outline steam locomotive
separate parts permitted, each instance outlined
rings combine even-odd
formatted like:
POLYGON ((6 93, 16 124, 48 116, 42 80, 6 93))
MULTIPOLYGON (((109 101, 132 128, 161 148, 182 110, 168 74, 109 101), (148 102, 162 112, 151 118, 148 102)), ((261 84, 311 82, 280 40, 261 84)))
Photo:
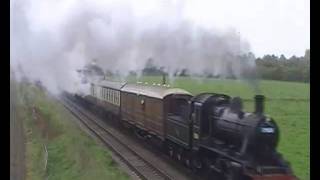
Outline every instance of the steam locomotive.
POLYGON ((265 180, 289 180, 296 179, 291 170, 290 166, 281 156, 276 150, 277 144, 279 140, 279 129, 275 121, 264 113, 264 96, 260 95, 255 95, 255 112, 252 113, 244 112, 241 98, 237 97, 233 98, 227 95, 212 93, 204 93, 194 96, 182 89, 176 88, 170 88, 169 85, 140 83, 122 83, 103 80, 91 83, 90 95, 82 96, 76 95, 90 105, 106 111, 109 117, 118 121, 122 124, 135 130, 138 135, 147 139, 155 139, 161 142, 162 146, 168 155, 181 162, 195 171, 213 171, 221 173, 225 179, 232 180, 244 179, 265 180))

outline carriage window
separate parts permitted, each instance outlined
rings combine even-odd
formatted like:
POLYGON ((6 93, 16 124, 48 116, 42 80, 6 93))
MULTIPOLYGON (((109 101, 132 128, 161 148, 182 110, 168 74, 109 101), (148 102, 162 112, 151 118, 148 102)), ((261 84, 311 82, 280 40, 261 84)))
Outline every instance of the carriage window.
POLYGON ((108 103, 109 101, 110 97, 109 99, 110 95, 110 91, 111 90, 107 89, 107 99, 108 103))
POLYGON ((114 103, 114 91, 112 89, 111 94, 111 102, 114 103))
POLYGON ((111 91, 112 90, 108 89, 108 102, 110 102, 111 96, 111 91))
POLYGON ((101 88, 101 98, 104 99, 104 88, 101 88))
POLYGON ((116 92, 116 103, 118 106, 118 100, 119 96, 118 98, 118 92, 116 92))
POLYGON ((117 97, 118 99, 117 95, 117 91, 115 91, 115 103, 117 106, 117 97))
POLYGON ((95 96, 98 97, 99 97, 99 88, 100 87, 96 86, 95 96))
POLYGON ((116 104, 119 105, 119 92, 117 90, 116 95, 116 104))
POLYGON ((111 94, 111 102, 113 105, 114 101, 114 91, 112 89, 111 94))
POLYGON ((117 105, 119 105, 119 92, 117 92, 117 105))
POLYGON ((115 104, 117 104, 117 100, 118 96, 117 95, 117 91, 115 91, 115 104))
POLYGON ((116 104, 116 91, 114 91, 114 104, 116 104))
POLYGON ((111 97, 112 97, 111 93, 112 93, 111 89, 109 89, 109 102, 111 102, 111 97))
POLYGON ((117 91, 115 91, 114 96, 115 94, 114 99, 114 104, 117 104, 117 91))
POLYGON ((110 92, 109 101, 112 102, 112 90, 110 88, 110 92))
POLYGON ((109 102, 112 102, 112 91, 113 90, 109 89, 109 102))
POLYGON ((107 100, 107 87, 104 92, 104 99, 107 100))

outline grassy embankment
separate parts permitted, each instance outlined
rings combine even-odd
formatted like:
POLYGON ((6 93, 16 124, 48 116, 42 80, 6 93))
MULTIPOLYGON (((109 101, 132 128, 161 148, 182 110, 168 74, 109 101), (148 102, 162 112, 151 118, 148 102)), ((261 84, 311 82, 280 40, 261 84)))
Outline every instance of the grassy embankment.
MULTIPOLYGON (((264 80, 259 83, 260 89, 260 93, 266 96, 265 109, 266 114, 268 114, 273 117, 280 127, 280 140, 278 149, 291 164, 296 175, 303 180, 307 180, 310 179, 310 168, 309 164, 310 160, 310 109, 309 84, 303 83, 286 82, 278 81, 270 81, 264 80)), ((193 79, 186 77, 178 77, 170 84, 173 86, 185 89, 195 95, 202 92, 210 92, 223 93, 232 96, 239 96, 245 100, 244 104, 246 111, 253 111, 254 107, 253 99, 255 92, 250 86, 249 84, 243 81, 229 80, 205 79, 193 79)), ((138 79, 131 77, 130 76, 129 81, 140 81, 152 83, 152 82, 161 83, 162 77, 151 76, 138 79)))
POLYGON ((27 179, 34 180, 40 179, 61 180, 71 180, 106 179, 129 179, 129 177, 119 169, 112 159, 109 153, 97 144, 70 119, 73 118, 56 100, 51 98, 38 88, 34 86, 18 84, 18 100, 19 116, 24 119, 24 124, 26 135, 26 157, 27 179))

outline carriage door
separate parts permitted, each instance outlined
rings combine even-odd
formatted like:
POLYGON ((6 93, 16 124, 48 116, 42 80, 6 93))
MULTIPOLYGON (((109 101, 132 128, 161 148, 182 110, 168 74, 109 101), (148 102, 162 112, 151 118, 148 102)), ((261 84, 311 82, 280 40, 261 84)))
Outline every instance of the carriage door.
POLYGON ((196 148, 198 143, 199 143, 200 137, 200 128, 201 112, 202 104, 200 103, 195 102, 194 104, 194 108, 192 114, 193 130, 192 136, 193 146, 194 147, 196 148))

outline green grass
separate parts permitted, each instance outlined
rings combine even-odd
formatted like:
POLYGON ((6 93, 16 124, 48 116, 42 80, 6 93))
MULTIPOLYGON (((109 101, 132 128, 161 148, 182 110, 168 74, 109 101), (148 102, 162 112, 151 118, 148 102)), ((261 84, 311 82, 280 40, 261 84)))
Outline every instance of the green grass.
MULTIPOLYGON (((248 81, 238 80, 231 80, 227 79, 223 80, 222 79, 204 78, 177 77, 176 77, 171 81, 166 80, 171 86, 183 88, 194 94, 197 94, 203 92, 214 92, 223 93, 227 94, 231 96, 240 96, 245 99, 252 99, 256 92, 253 87, 248 81)), ((309 100, 309 84, 304 83, 288 82, 280 81, 264 80, 259 82, 260 92, 258 93, 264 94, 267 98, 280 99, 298 99, 309 100)), ((139 81, 151 83, 155 82, 160 84, 162 81, 162 76, 143 76, 138 79, 133 77, 129 77, 127 81, 134 82, 139 81)))
MULTIPOLYGON (((24 92, 24 99, 28 105, 35 104, 48 119, 52 120, 50 126, 53 126, 60 131, 60 135, 56 137, 48 143, 49 158, 47 172, 42 172, 43 160, 43 153, 42 140, 34 134, 28 135, 28 139, 33 138, 27 142, 28 157, 32 159, 28 169, 28 175, 29 179, 44 179, 39 177, 50 175, 49 179, 127 179, 127 176, 119 172, 114 166, 108 153, 97 146, 82 132, 78 129, 70 122, 65 120, 67 116, 62 107, 53 101, 49 101, 45 94, 35 88, 28 87, 28 92, 24 92)), ((280 127, 281 134, 278 149, 291 164, 295 174, 302 180, 306 180, 310 179, 310 108, 309 84, 301 83, 274 81, 260 81, 260 93, 265 95, 267 99, 265 106, 266 113, 273 117, 280 127)), ((253 111, 253 97, 255 92, 251 86, 245 81, 209 79, 202 79, 198 80, 185 77, 179 77, 169 84, 175 87, 179 87, 187 90, 194 94, 205 92, 209 92, 224 93, 233 96, 239 96, 247 100, 244 103, 246 111, 253 111)), ((130 77, 129 81, 134 81, 154 82, 161 83, 162 77, 149 76, 138 79, 130 77)), ((33 127, 30 115, 26 117, 29 129, 33 127)))
MULTIPOLYGON (((264 80, 259 82, 260 89, 259 93, 266 96, 265 109, 266 114, 267 114, 274 118, 278 124, 280 129, 280 140, 278 149, 291 164, 295 174, 301 179, 306 180, 310 179, 310 168, 309 164, 310 160, 310 103, 310 98, 309 93, 310 85, 305 83, 274 81, 264 80)), ((232 96, 238 96, 245 99, 244 105, 246 111, 253 111, 254 107, 253 98, 255 94, 255 91, 249 83, 245 81, 235 80, 203 79, 194 79, 187 77, 176 77, 174 81, 168 83, 172 86, 185 89, 195 95, 202 92, 208 92, 223 93, 232 96)), ((127 79, 132 82, 139 81, 154 83, 152 82, 161 83, 163 77, 157 76, 147 76, 137 79, 131 76, 127 79)))
POLYGON ((27 142, 26 147, 27 179, 37 180, 49 178, 51 180, 66 180, 71 179, 84 180, 93 179, 97 180, 114 179, 121 179, 119 180, 129 179, 128 175, 124 174, 117 166, 117 165, 112 159, 108 151, 98 145, 72 121, 69 119, 73 118, 57 101, 51 98, 42 91, 35 87, 30 85, 20 85, 18 89, 20 111, 24 118, 27 142), (34 117, 32 111, 32 107, 38 108, 38 122, 34 117), (48 152, 47 168, 45 170, 45 151, 44 146, 45 144, 48 152))

